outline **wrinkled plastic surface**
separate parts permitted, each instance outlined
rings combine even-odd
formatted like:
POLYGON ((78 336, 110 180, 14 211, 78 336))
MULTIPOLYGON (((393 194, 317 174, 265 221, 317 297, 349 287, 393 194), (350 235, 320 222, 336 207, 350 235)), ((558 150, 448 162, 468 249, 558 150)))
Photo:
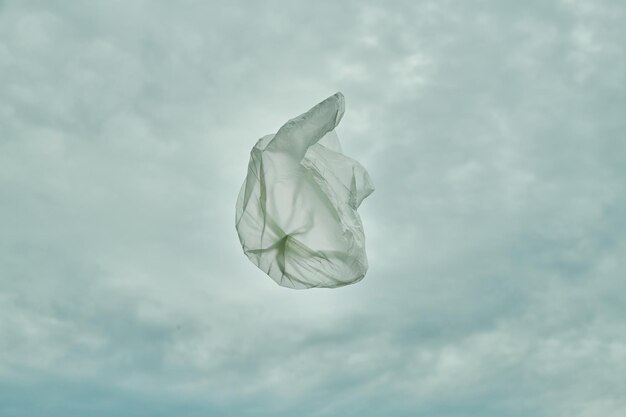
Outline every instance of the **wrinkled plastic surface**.
POLYGON ((357 209, 361 203, 374 189, 368 173, 358 162, 343 155, 335 129, 344 114, 344 96, 340 93, 336 93, 300 116, 290 120, 273 135, 268 135, 260 139, 252 149, 247 175, 236 203, 236 227, 244 252, 250 260, 280 285, 298 289, 318 287, 333 288, 355 283, 363 278, 368 268, 363 227, 357 209))

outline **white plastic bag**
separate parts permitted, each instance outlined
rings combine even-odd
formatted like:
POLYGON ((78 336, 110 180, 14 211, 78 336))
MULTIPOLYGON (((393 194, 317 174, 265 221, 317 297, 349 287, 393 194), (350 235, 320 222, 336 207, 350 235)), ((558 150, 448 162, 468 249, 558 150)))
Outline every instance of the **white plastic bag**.
POLYGON ((344 114, 344 96, 340 93, 336 93, 300 116, 290 120, 273 135, 268 135, 260 139, 252 150, 246 179, 240 191, 236 206, 236 227, 244 252, 252 262, 282 286, 299 289, 317 287, 332 288, 355 283, 363 278, 368 268, 363 228, 357 209, 361 203, 374 189, 368 173, 359 163, 342 154, 338 138, 334 130, 344 114))

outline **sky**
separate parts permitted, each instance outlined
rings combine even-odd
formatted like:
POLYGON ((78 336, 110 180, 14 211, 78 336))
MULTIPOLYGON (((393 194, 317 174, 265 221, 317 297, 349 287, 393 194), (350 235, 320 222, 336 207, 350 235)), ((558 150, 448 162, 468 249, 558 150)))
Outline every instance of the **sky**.
POLYGON ((94 416, 515 417, 621 417, 626 415, 626 137, 626 3, 618 0, 334 1, 0 1, 0 416, 94 416), (370 270, 362 282, 338 289, 293 290, 279 287, 244 256, 234 227, 235 203, 254 142, 338 90, 346 96, 346 112, 338 131, 345 153, 366 166, 377 189, 359 208, 365 229, 370 270))

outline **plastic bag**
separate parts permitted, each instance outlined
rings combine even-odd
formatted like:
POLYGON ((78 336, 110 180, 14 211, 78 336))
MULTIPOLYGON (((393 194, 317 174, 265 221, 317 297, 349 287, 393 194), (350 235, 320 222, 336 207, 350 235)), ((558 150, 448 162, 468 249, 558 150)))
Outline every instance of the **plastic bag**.
POLYGON ((252 149, 246 178, 239 194, 236 206, 236 227, 243 250, 249 259, 281 286, 299 289, 316 287, 333 288, 359 282, 365 275, 368 267, 363 227, 357 209, 361 203, 374 189, 368 173, 358 162, 343 155, 335 129, 344 115, 344 96, 340 93, 336 93, 300 116, 290 120, 280 128, 276 134, 262 137, 252 149))

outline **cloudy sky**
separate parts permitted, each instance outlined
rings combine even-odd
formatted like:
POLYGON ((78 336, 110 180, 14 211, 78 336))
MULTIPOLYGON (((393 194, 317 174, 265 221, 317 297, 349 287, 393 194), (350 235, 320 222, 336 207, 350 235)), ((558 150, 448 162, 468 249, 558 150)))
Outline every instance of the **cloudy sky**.
POLYGON ((332 1, 3 1, 0 9, 0 416, 238 416, 619 417, 626 415, 626 141, 626 4, 620 0, 332 1), (254 141, 338 90, 346 95, 346 114, 338 130, 345 152, 368 168, 377 189, 361 206, 370 264, 369 274, 359 284, 334 290, 295 291, 279 287, 244 257, 234 227, 234 205, 254 141))

